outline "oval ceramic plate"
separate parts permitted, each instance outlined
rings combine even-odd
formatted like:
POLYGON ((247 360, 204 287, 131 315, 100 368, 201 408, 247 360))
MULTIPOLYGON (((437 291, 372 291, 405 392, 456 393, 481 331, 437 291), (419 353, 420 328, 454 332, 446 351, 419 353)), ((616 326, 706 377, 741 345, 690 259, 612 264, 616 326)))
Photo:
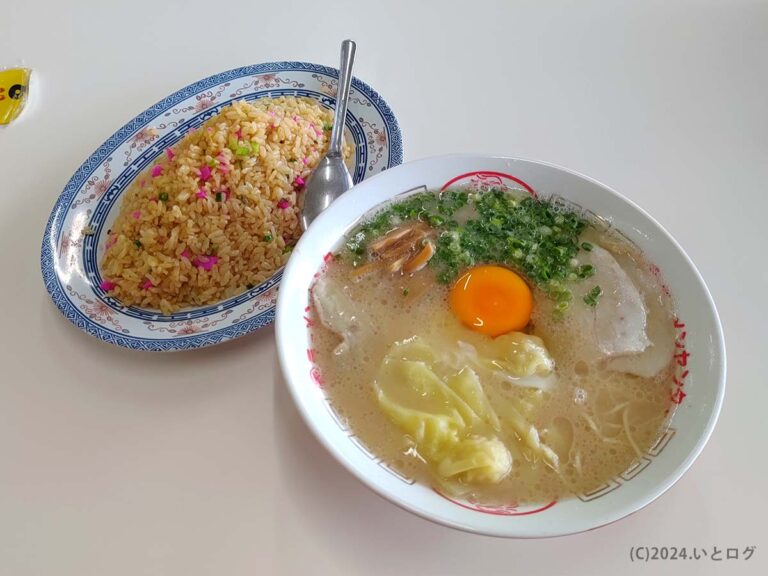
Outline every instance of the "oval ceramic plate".
MULTIPOLYGON (((45 285, 55 304, 67 318, 80 328, 104 341, 134 349, 164 351, 205 347, 244 335, 272 322, 281 270, 277 271, 269 280, 238 296, 211 306, 182 310, 168 316, 157 311, 125 306, 99 289, 101 280, 98 266, 107 232, 118 213, 122 194, 137 176, 167 148, 233 101, 284 96, 301 96, 314 98, 327 108, 334 108, 338 72, 335 68, 300 62, 278 62, 240 68, 209 77, 180 90, 147 109, 116 132, 85 161, 66 185, 49 218, 42 245, 41 264, 45 285)), ((345 139, 355 144, 355 155, 350 167, 355 183, 402 162, 402 138, 396 118, 384 100, 368 85, 353 77, 346 122, 345 139)))

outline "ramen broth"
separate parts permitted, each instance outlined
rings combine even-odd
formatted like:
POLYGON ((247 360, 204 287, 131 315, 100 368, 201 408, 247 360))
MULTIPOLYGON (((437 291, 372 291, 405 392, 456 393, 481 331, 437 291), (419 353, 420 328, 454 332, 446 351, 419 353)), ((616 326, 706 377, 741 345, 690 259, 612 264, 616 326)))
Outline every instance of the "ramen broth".
MULTIPOLYGON (((596 275, 615 294, 603 294, 595 306, 579 296, 592 286, 592 279, 573 281, 571 302, 564 313, 548 290, 525 279, 531 287, 533 306, 529 322, 519 333, 525 346, 542 344, 553 366, 548 374, 545 369, 523 378, 505 376, 493 359, 481 359, 510 337, 481 334, 461 321, 450 306, 452 283, 438 280, 436 267, 428 265, 410 274, 382 268, 361 275, 361 263, 340 250, 340 257, 328 262, 313 290, 313 325, 311 335, 315 361, 321 372, 325 391, 335 413, 371 453, 404 476, 480 503, 538 503, 592 491, 631 467, 664 433, 671 413, 670 388, 674 362, 673 309, 671 299, 638 250, 620 236, 587 225, 578 240, 593 248, 579 253, 580 262, 595 262, 596 275), (383 362, 413 345, 424 345, 435 359, 434 373, 449 379, 465 367, 475 370, 493 417, 479 428, 504 445, 512 462, 503 462, 492 480, 472 481, 476 476, 458 476, 449 481, 440 477, 438 462, 385 410, 377 393, 383 362), (616 346, 634 347, 640 337, 628 335, 635 326, 621 317, 614 326, 599 306, 618 306, 618 314, 633 314, 631 299, 640 295, 643 312, 643 350, 616 354, 616 346), (610 298, 629 298, 627 310, 610 298), (338 315, 341 323, 328 320, 329 312, 338 315), (344 300, 329 309, 327 299, 344 300)), ((420 253, 423 240, 413 250, 420 253)))

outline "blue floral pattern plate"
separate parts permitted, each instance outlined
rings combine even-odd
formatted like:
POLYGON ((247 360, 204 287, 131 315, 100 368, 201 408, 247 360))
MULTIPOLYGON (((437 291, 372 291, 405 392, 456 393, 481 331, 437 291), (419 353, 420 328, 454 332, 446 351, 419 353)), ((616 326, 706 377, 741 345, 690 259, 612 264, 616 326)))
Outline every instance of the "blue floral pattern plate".
MULTIPOLYGON (((99 265, 108 228, 118 211, 122 194, 139 174, 170 146, 235 100, 295 96, 311 97, 330 109, 334 107, 338 73, 336 69, 303 62, 277 62, 244 67, 215 75, 185 87, 146 110, 117 131, 86 160, 70 179, 55 205, 47 223, 41 251, 41 265, 44 282, 53 301, 66 318, 86 332, 113 344, 140 350, 167 351, 197 348, 212 345, 244 335, 272 323, 282 269, 265 282, 240 295, 213 305, 180 311, 170 314, 123 305, 100 289, 99 265)), ((402 162, 402 138, 396 118, 387 104, 372 88, 355 78, 352 85, 345 127, 346 140, 355 144, 355 154, 350 167, 355 183, 402 162)))

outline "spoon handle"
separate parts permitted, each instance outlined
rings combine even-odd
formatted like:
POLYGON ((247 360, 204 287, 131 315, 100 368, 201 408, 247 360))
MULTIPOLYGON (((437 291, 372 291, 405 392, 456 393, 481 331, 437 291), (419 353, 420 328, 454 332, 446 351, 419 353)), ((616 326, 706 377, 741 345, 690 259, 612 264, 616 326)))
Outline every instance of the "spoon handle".
POLYGON ((337 90, 336 105, 330 143, 328 151, 329 156, 336 156, 341 155, 341 147, 348 100, 352 75, 352 68, 354 60, 356 46, 354 41, 347 39, 342 42, 341 49, 340 70, 337 90))

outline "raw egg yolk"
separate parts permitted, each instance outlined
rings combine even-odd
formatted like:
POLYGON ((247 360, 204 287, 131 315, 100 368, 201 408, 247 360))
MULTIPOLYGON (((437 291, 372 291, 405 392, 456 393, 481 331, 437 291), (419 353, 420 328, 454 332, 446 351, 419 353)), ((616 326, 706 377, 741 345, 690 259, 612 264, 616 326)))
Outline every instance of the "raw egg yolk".
POLYGON ((532 293, 526 282, 517 274, 506 268, 490 265, 474 267, 460 277, 450 291, 449 300, 452 311, 464 325, 473 330, 494 337, 511 331, 522 330, 529 323, 533 305, 532 293))

